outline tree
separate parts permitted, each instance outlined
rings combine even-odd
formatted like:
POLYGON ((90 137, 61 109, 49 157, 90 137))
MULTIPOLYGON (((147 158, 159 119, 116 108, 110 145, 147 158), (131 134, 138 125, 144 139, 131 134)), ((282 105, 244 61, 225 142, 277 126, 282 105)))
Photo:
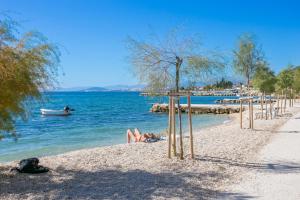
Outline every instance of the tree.
POLYGON ((277 83, 279 88, 286 91, 289 89, 287 88, 291 88, 293 84, 294 80, 294 74, 293 69, 291 65, 288 66, 288 67, 284 69, 278 74, 277 79, 277 83))
POLYGON ((261 62, 259 66, 257 68, 252 80, 253 82, 253 86, 261 92, 266 92, 264 93, 270 94, 274 92, 275 91, 276 77, 273 71, 271 70, 266 62, 261 62))
POLYGON ((209 55, 207 54, 199 53, 201 49, 201 45, 196 38, 191 36, 187 37, 179 37, 178 31, 176 29, 175 31, 171 31, 163 41, 158 38, 149 42, 141 41, 131 38, 128 39, 128 45, 130 52, 130 60, 134 68, 133 71, 140 81, 146 84, 149 91, 154 93, 169 90, 174 90, 178 92, 181 84, 184 82, 193 83, 202 79, 208 75, 214 74, 214 72, 219 72, 224 66, 223 57, 215 53, 209 55))
POLYGON ((233 84, 231 81, 228 81, 223 78, 222 77, 221 81, 217 81, 217 83, 213 85, 218 89, 227 89, 232 88, 233 84))
POLYGON ((256 70, 259 65, 263 60, 263 54, 260 47, 257 44, 255 40, 255 36, 250 34, 244 34, 239 37, 238 44, 236 48, 233 52, 234 57, 233 64, 236 72, 242 75, 246 80, 248 89, 249 89, 250 84, 250 80, 251 80, 256 70))
POLYGON ((41 90, 42 90, 51 86, 55 83, 55 78, 57 74, 57 65, 59 61, 60 54, 56 46, 48 42, 46 38, 39 33, 35 32, 27 32, 23 34, 20 34, 19 27, 16 22, 15 22, 8 17, 0 18, 0 99, 0 132, 7 134, 8 133, 14 130, 14 121, 16 117, 21 117, 24 121, 28 115, 28 107, 30 104, 29 100, 37 99, 41 98, 41 90))
POLYGON ((286 108, 286 101, 288 90, 293 86, 294 80, 294 73, 292 65, 289 65, 288 67, 284 69, 278 74, 277 78, 277 82, 278 88, 282 90, 284 93, 285 94, 284 109, 286 108))
POLYGON ((294 79, 293 83, 294 81, 293 87, 294 91, 299 93, 300 91, 300 66, 298 66, 294 68, 294 79))
MULTIPOLYGON (((220 70, 224 65, 222 57, 216 54, 208 56, 207 54, 200 53, 201 45, 194 37, 179 37, 177 30, 176 30, 169 33, 165 39, 161 40, 157 37, 150 42, 140 41, 130 38, 128 40, 128 45, 130 52, 130 60, 134 68, 135 73, 141 82, 145 83, 149 92, 154 93, 166 91, 172 91, 179 92, 180 87, 183 82, 194 83, 203 78, 204 76, 220 70)), ((183 151, 182 132, 180 108, 180 98, 177 99, 179 122, 180 148, 180 159, 183 159, 183 151)), ((173 147, 175 153, 175 144, 173 147)))

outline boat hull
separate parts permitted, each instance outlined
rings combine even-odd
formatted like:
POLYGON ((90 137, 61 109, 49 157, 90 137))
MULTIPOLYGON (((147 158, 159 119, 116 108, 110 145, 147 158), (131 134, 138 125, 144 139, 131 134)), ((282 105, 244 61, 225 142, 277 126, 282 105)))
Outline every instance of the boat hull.
POLYGON ((66 116, 71 115, 71 112, 66 112, 63 110, 56 110, 44 109, 40 109, 41 114, 45 116, 66 116))

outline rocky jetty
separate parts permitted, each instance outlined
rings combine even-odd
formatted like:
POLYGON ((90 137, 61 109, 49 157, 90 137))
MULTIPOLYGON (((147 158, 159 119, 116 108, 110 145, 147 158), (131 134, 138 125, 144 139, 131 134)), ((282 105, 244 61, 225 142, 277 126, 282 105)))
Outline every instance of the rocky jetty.
MULTIPOLYGON (((239 104, 240 102, 240 100, 238 99, 218 99, 220 100, 216 100, 215 103, 222 104, 239 104)), ((256 104, 260 104, 261 102, 261 100, 259 99, 253 99, 253 103, 256 104)), ((271 102, 269 101, 271 100, 267 100, 267 103, 271 102)), ((272 100, 272 102, 276 102, 276 100, 272 100)), ((265 103, 265 100, 262 102, 265 103)))
MULTIPOLYGON (((191 104, 191 112, 194 114, 226 114, 239 113, 240 111, 240 107, 238 106, 229 106, 215 105, 197 104, 191 104)), ((152 112, 161 113, 168 112, 169 110, 168 104, 163 104, 155 103, 157 104, 153 104, 152 108, 149 110, 152 112)), ((181 104, 181 105, 180 109, 183 113, 188 112, 188 108, 187 104, 181 104)), ((178 109, 176 105, 176 113, 178 109)), ((243 109, 244 111, 244 106, 243 109)))

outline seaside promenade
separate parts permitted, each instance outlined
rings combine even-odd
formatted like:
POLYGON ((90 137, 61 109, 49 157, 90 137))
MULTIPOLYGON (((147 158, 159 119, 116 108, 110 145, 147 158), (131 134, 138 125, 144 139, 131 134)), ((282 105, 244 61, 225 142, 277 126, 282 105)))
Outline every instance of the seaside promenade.
MULTIPOLYGON (((248 199, 283 200, 295 200, 300 199, 300 113, 298 113, 287 121, 282 127, 277 130, 278 132, 270 143, 265 146, 258 155, 258 159, 260 163, 265 165, 267 167, 252 170, 246 174, 240 183, 232 186, 232 188, 230 192, 242 194, 243 198, 242 199, 248 199)), ((230 198, 231 199, 241 199, 240 197, 230 198)), ((296 107, 300 107, 299 103, 296 107)))

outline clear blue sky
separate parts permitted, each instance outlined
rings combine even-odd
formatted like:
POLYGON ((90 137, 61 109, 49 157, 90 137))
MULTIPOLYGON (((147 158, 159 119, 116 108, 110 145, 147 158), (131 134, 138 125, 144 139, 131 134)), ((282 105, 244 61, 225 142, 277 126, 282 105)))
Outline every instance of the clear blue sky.
POLYGON ((134 84, 138 82, 129 71, 129 65, 126 61, 127 51, 125 47, 125 40, 128 35, 142 39, 150 33, 149 26, 153 28, 158 35, 178 25, 183 25, 188 32, 199 33, 206 48, 217 48, 228 53, 234 48, 238 35, 245 32, 251 32, 256 34, 273 69, 277 72, 289 63, 300 65, 300 1, 252 0, 223 0, 192 1, 186 0, 179 1, 173 0, 127 0, 93 0, 0 0, 0 11, 11 11, 13 17, 22 22, 23 30, 37 30, 43 33, 52 41, 58 43, 66 48, 67 52, 62 49, 61 64, 66 75, 59 78, 63 87, 84 86, 102 86, 118 84, 134 84))

